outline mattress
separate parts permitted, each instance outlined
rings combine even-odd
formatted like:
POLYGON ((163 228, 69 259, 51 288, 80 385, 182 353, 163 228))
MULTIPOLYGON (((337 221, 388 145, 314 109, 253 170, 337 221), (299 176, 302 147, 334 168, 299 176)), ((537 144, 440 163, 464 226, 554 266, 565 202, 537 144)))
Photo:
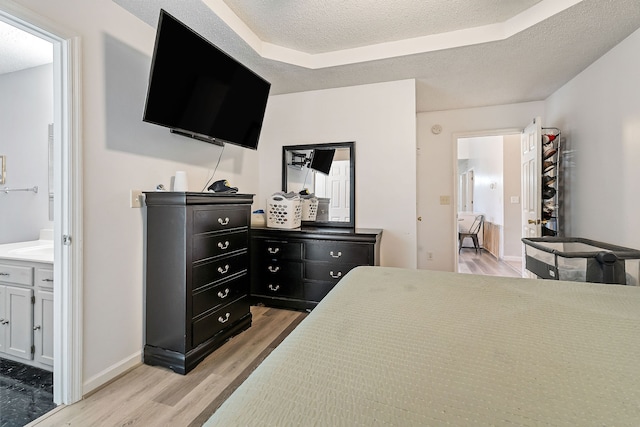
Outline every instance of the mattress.
POLYGON ((467 275, 452 273, 379 267, 360 267, 349 272, 308 317, 263 362, 204 425, 208 426, 361 425, 581 425, 640 425, 640 287, 467 275))

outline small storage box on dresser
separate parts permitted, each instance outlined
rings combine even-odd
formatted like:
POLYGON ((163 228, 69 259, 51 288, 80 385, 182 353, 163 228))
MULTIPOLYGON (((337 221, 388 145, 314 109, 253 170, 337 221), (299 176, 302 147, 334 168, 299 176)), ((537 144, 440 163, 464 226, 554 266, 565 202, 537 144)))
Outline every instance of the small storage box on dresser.
POLYGON ((250 211, 253 195, 235 194, 168 192, 150 192, 146 194, 147 214, 146 325, 144 363, 163 366, 185 375, 209 354, 233 336, 251 326, 251 316, 249 302, 248 252, 250 211))

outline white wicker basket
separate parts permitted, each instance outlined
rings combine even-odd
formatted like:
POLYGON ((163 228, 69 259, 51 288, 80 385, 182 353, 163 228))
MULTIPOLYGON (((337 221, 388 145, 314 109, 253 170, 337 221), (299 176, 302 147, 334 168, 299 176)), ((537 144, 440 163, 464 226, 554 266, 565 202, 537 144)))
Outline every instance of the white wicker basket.
POLYGON ((317 213, 318 207, 318 199, 314 197, 312 198, 302 198, 302 221, 315 221, 317 213))
POLYGON ((267 200, 267 207, 266 211, 267 221, 267 227, 273 228, 292 229, 297 228, 301 226, 302 208, 302 204, 300 198, 298 197, 290 199, 277 195, 272 195, 267 200))

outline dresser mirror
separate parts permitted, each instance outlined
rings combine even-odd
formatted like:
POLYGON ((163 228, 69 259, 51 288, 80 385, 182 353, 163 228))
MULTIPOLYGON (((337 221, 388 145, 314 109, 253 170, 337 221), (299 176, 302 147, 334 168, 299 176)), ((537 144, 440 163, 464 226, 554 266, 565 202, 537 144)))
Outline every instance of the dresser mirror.
POLYGON ((338 143, 311 144, 287 146, 283 146, 282 177, 282 191, 299 193, 306 189, 318 198, 318 207, 315 221, 303 221, 303 225, 321 227, 355 227, 355 142, 342 142, 338 143))

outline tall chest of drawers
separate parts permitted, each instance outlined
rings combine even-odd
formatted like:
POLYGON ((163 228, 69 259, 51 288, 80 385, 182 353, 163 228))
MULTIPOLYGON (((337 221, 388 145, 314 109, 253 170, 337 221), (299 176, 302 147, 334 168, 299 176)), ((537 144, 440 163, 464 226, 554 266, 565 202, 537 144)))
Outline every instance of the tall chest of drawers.
POLYGON ((208 355, 231 337, 251 326, 249 294, 249 226, 252 195, 235 194, 174 192, 147 192, 146 197, 146 256, 144 360, 146 364, 163 366, 185 375, 208 355))
POLYGON ((379 265, 380 239, 383 231, 376 229, 314 228, 304 227, 293 230, 283 230, 258 227, 251 230, 251 303, 302 310, 312 310, 347 272, 360 265, 379 265))

